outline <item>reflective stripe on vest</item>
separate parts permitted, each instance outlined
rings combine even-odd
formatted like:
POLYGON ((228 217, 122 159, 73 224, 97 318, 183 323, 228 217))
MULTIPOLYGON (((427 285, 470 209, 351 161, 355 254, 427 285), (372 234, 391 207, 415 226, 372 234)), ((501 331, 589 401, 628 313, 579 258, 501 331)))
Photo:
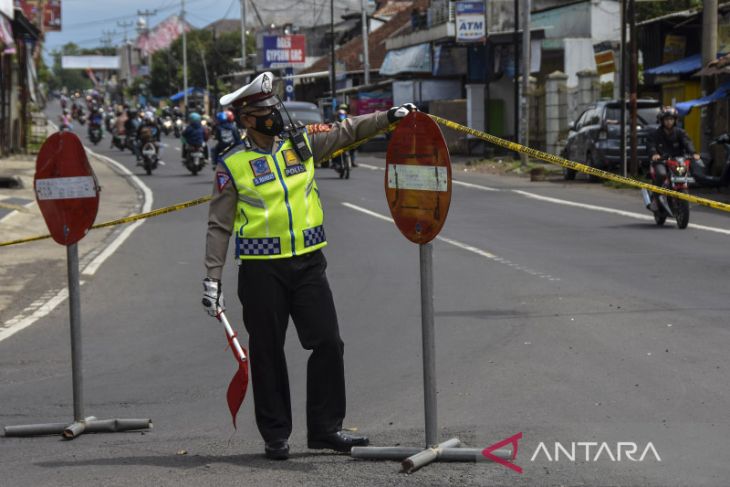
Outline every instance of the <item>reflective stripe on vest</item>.
POLYGON ((236 256, 241 259, 265 259, 290 257, 314 251, 327 245, 323 225, 323 212, 315 179, 313 157, 301 163, 289 140, 278 142, 271 154, 258 150, 238 151, 227 156, 223 163, 229 172, 238 192, 238 198, 234 225, 236 256))

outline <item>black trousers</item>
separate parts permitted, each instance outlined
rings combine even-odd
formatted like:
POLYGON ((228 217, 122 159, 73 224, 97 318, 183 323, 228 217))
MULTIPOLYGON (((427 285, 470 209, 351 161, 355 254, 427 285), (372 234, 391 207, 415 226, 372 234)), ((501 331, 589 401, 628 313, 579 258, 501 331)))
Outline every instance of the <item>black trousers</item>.
POLYGON ((238 296, 243 306, 243 320, 249 335, 250 364, 257 426, 265 442, 289 438, 292 428, 292 420, 289 383, 284 348, 287 327, 290 315, 293 320, 300 342, 305 349, 312 351, 307 363, 307 396, 306 407, 309 436, 334 432, 341 429, 346 409, 343 354, 344 346, 340 336, 333 298, 325 273, 327 263, 320 250, 290 258, 266 260, 244 260, 239 268, 238 296))

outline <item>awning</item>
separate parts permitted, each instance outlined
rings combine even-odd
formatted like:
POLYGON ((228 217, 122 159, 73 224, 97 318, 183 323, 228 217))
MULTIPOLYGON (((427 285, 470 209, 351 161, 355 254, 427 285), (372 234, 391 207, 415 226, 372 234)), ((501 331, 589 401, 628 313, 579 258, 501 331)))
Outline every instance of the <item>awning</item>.
MULTIPOLYGON (((187 96, 191 96, 197 94, 204 94, 207 92, 201 88, 190 87, 187 91, 187 96)), ((169 99, 174 102, 183 99, 185 96, 186 91, 181 91, 169 97, 169 99)))
POLYGON ((10 22, 5 15, 0 14, 0 48, 2 48, 4 53, 9 53, 7 54, 15 53, 15 45, 13 35, 12 27, 10 22))
POLYGON ((695 72, 702 69, 701 54, 696 54, 685 58, 645 70, 644 73, 651 75, 676 75, 687 74, 695 72))
POLYGON ((704 97, 692 100, 676 103, 676 107, 680 115, 681 116, 685 116, 690 112, 693 107, 704 106, 727 97, 730 95, 730 81, 722 85, 715 91, 711 94, 704 97))
POLYGON ((400 49, 387 51, 379 72, 381 75, 390 76, 402 73, 432 73, 431 56, 431 47, 430 43, 424 43, 400 49))

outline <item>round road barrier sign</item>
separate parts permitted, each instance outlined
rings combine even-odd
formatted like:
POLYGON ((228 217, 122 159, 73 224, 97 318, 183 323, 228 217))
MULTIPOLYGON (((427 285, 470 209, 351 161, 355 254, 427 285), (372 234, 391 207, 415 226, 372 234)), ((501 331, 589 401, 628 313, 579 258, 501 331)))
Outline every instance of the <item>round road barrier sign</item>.
POLYGON ((448 150, 440 128, 427 114, 420 112, 412 112, 399 123, 393 134, 387 150, 386 160, 385 187, 386 196, 390 210, 396 225, 406 238, 415 243, 422 244, 428 243, 437 236, 445 222, 450 204, 452 185, 450 160, 448 150))
POLYGON ((57 132, 50 136, 42 146, 37 158, 34 185, 37 202, 51 234, 56 243, 68 246, 77 242, 83 238, 93 224, 98 210, 100 189, 81 142, 77 136, 70 132, 57 132))

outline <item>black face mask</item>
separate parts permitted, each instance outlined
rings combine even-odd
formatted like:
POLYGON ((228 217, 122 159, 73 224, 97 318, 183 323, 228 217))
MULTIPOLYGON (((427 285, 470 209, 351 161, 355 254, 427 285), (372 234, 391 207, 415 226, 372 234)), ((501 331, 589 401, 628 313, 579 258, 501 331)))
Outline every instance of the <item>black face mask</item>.
POLYGON ((280 134, 284 127, 284 123, 281 115, 279 111, 274 108, 271 113, 265 116, 255 117, 256 119, 255 130, 265 135, 274 136, 280 134))

